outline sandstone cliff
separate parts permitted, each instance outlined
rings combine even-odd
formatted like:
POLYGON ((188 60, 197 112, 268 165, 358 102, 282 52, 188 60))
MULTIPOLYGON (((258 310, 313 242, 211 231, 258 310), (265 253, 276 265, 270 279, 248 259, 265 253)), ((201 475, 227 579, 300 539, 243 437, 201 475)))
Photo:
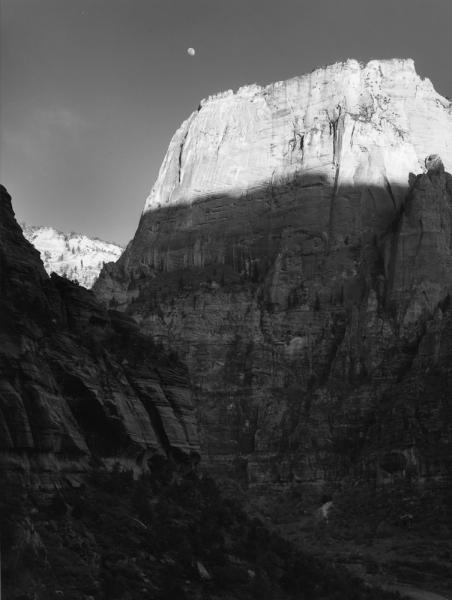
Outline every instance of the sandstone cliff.
POLYGON ((116 244, 74 233, 66 234, 51 227, 25 226, 23 231, 25 238, 32 243, 40 253, 46 271, 50 274, 54 272, 61 276, 77 282, 87 288, 91 288, 104 264, 118 259, 124 249, 116 244))
POLYGON ((90 291, 56 275, 49 278, 36 250, 24 237, 14 218, 10 197, 1 186, 0 211, 0 446, 0 468, 4 474, 41 487, 75 479, 96 459, 108 464, 117 461, 136 469, 145 468, 147 459, 154 453, 189 453, 197 449, 197 436, 186 370, 173 356, 172 360, 148 338, 140 334, 132 320, 119 313, 102 309, 90 291))
POLYGON ((439 152, 447 170, 452 168, 452 114, 450 102, 436 93, 429 81, 418 76, 410 59, 360 63, 351 60, 265 87, 251 86, 206 99, 174 135, 153 190, 147 201, 134 239, 116 264, 105 266, 94 292, 107 303, 132 315, 143 331, 150 332, 167 347, 175 349, 187 364, 195 392, 205 460, 214 473, 235 478, 259 493, 299 488, 306 502, 331 495, 349 478, 384 483, 408 475, 417 482, 451 481, 451 405, 446 390, 450 384, 449 349, 451 318, 448 308, 450 285, 450 180, 442 168, 414 178, 424 167, 424 157, 439 152))

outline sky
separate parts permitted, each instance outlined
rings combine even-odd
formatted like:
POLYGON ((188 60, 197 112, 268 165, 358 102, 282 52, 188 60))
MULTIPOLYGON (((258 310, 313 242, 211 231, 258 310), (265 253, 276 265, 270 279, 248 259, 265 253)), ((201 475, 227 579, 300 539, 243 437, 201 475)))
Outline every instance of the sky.
POLYGON ((11 193, 17 219, 33 225, 50 225, 64 231, 76 231, 125 245, 134 235, 145 200, 153 184, 173 133, 207 95, 253 83, 266 84, 308 72, 317 67, 350 58, 366 61, 373 58, 413 57, 419 75, 430 78, 438 92, 452 97, 452 0, 43 0, 0 0, 1 40, 0 104, 0 181, 11 193), (186 54, 189 47, 196 48, 195 57, 186 54))

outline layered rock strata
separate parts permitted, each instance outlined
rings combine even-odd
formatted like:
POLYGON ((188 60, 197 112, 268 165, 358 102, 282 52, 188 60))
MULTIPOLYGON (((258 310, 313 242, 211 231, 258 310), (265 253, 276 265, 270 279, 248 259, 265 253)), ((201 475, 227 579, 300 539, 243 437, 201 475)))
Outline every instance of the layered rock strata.
POLYGON ((54 274, 51 278, 46 274, 38 252, 24 237, 14 218, 10 197, 1 186, 0 214, 0 467, 5 476, 17 477, 34 485, 45 486, 76 479, 97 459, 107 463, 119 462, 135 469, 146 469, 146 461, 154 452, 188 454, 197 449, 198 442, 187 373, 176 357, 170 358, 149 339, 140 334, 134 322, 123 314, 104 310, 96 301, 92 292, 54 274))
POLYGON ((449 177, 428 162, 429 174, 413 177, 424 169, 424 157, 439 152, 447 169, 452 169, 452 116, 450 103, 435 92, 429 80, 419 78, 411 60, 345 62, 265 87, 251 86, 206 99, 174 135, 133 240, 117 263, 105 267, 94 289, 99 298, 133 316, 142 329, 178 352, 187 365, 194 385, 205 461, 217 475, 230 476, 255 489, 287 489, 288 485, 301 486, 304 494, 327 495, 348 476, 386 481, 409 472, 418 480, 450 479, 451 421, 450 399, 433 391, 439 379, 431 377, 433 363, 448 382, 449 334, 450 194, 449 177))

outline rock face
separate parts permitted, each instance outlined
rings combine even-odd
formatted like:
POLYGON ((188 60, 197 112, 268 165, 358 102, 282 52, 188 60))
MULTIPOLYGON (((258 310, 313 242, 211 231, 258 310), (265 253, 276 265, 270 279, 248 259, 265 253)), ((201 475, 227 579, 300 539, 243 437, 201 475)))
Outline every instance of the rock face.
MULTIPOLYGON (((262 188, 264 193, 271 196, 271 190, 285 183, 298 184, 302 197, 310 197, 318 204, 323 195, 308 188, 322 183, 335 188, 337 204, 346 204, 342 209, 351 212, 360 205, 356 202, 343 203, 343 188, 362 186, 384 188, 406 186, 406 173, 419 170, 426 155, 435 149, 442 157, 448 170, 452 169, 452 154, 447 141, 452 133, 450 103, 435 92, 429 80, 423 80, 416 74, 412 60, 372 61, 365 66, 351 60, 314 71, 308 75, 262 87, 255 85, 213 96, 202 102, 198 110, 187 119, 173 137, 155 185, 145 205, 145 212, 169 206, 192 204, 215 195, 241 198, 239 204, 244 204, 243 192, 250 194, 262 188)), ((367 220, 392 208, 392 199, 387 197, 387 203, 368 198, 362 212, 367 220)), ((221 210, 218 206, 212 219, 221 219, 221 210)))
POLYGON ((91 288, 104 264, 118 259, 123 251, 121 246, 94 238, 90 238, 84 235, 75 233, 65 234, 51 227, 24 226, 23 231, 25 238, 32 243, 40 253, 47 273, 56 273, 71 280, 75 280, 81 285, 87 288, 91 288))
POLYGON ((320 498, 335 489, 349 476, 385 482, 408 473, 418 481, 451 480, 451 403, 445 391, 438 394, 437 381, 450 382, 450 319, 447 300, 450 289, 450 179, 434 156, 427 164, 428 174, 413 176, 423 170, 425 157, 438 152, 447 170, 452 169, 452 117, 451 104, 416 74, 412 60, 372 61, 365 66, 351 60, 265 87, 253 86, 206 99, 174 135, 132 242, 116 264, 106 266, 94 288, 99 298, 133 316, 143 330, 178 352, 186 363, 195 389, 204 458, 215 474, 234 477, 256 491, 277 491, 300 485, 305 497, 320 498))
POLYGON ((444 171, 443 163, 438 155, 428 156, 425 162, 428 172, 413 179, 411 189, 397 225, 397 235, 389 236, 390 244, 386 243, 385 254, 385 267, 388 285, 388 304, 394 308, 403 324, 414 323, 424 314, 433 314, 436 308, 450 290, 452 280, 451 231, 451 214, 452 176, 444 171))
POLYGON ((38 486, 46 486, 77 477, 87 469, 93 457, 106 463, 118 461, 133 468, 146 468, 146 459, 156 452, 187 454, 197 449, 197 435, 186 371, 176 358, 171 359, 148 338, 141 335, 131 319, 119 313, 102 309, 90 291, 54 274, 50 279, 46 273, 37 251, 24 237, 14 218, 10 197, 1 186, 0 209, 0 467, 5 476, 14 477, 38 486))

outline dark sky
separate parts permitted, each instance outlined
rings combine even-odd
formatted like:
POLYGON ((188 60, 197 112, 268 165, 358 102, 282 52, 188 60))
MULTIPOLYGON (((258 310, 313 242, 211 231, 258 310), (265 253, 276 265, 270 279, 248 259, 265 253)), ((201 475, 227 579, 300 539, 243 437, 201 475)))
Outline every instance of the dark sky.
POLYGON ((133 236, 146 197, 153 183, 173 132, 206 95, 252 82, 264 84, 307 72, 316 67, 348 58, 363 60, 374 58, 413 57, 419 74, 430 77, 439 93, 452 96, 452 0, 17 0, 0 0, 2 29, 1 98, 1 180, 13 196, 17 218, 31 224, 48 224, 64 230, 74 230, 125 244, 133 236), (193 59, 185 51, 191 45, 197 50, 193 59))

